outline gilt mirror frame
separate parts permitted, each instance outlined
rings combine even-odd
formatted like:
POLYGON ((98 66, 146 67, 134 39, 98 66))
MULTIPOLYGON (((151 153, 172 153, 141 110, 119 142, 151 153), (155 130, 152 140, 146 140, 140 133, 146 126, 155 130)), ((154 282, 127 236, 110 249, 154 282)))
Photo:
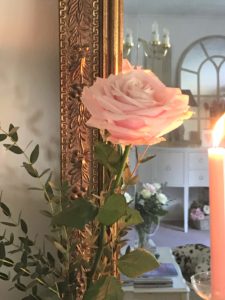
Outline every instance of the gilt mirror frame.
POLYGON ((102 171, 93 157, 93 144, 100 139, 99 130, 88 128, 85 124, 89 116, 80 100, 82 90, 85 85, 91 85, 97 77, 106 77, 111 73, 116 73, 120 71, 122 59, 123 14, 123 0, 59 0, 60 64, 61 118, 61 174, 62 180, 67 180, 72 188, 72 198, 78 197, 89 190, 96 193, 100 191, 103 181, 102 171))

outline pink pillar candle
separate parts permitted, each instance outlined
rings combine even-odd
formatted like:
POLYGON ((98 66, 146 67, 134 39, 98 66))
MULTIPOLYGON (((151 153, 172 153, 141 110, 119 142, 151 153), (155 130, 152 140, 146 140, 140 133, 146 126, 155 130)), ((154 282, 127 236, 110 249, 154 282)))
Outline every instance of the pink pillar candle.
POLYGON ((211 250, 211 300, 225 300, 225 148, 219 147, 220 143, 223 138, 225 134, 225 113, 223 115, 216 123, 214 127, 212 135, 213 141, 213 148, 208 149, 209 163, 209 175, 210 203, 210 228, 211 250))
POLYGON ((208 149, 209 161, 209 167, 210 189, 210 228, 211 250, 211 290, 212 300, 225 300, 225 149, 218 147, 208 149))

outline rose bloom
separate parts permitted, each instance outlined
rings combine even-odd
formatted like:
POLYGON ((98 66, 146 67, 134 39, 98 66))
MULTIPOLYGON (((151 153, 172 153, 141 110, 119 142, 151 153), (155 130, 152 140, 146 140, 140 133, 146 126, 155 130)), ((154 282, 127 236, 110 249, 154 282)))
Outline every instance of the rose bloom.
POLYGON ((158 143, 162 140, 162 136, 180 126, 183 122, 183 120, 189 118, 192 114, 189 110, 187 95, 182 95, 180 89, 166 87, 151 71, 147 71, 140 69, 132 69, 129 71, 129 65, 126 72, 115 75, 111 75, 106 79, 98 78, 91 87, 85 87, 81 98, 83 103, 90 113, 92 117, 88 120, 87 125, 98 128, 102 130, 107 130, 109 134, 108 140, 116 144, 129 145, 129 144, 142 145, 147 144, 149 145, 158 143))
POLYGON ((153 185, 155 184, 146 183, 144 184, 143 185, 144 189, 149 190, 150 191, 152 195, 156 193, 157 190, 155 186, 153 185))
POLYGON ((163 205, 165 205, 168 201, 168 199, 165 194, 161 193, 160 192, 157 196, 158 201, 163 205))
POLYGON ((209 205, 205 205, 204 204, 203 209, 204 214, 209 215, 210 213, 210 209, 209 205))
POLYGON ((147 189, 143 189, 140 193, 140 194, 144 199, 148 199, 149 198, 153 195, 151 191, 147 189))
POLYGON ((161 188, 161 184, 157 183, 156 183, 151 184, 155 187, 156 191, 160 190, 161 188))
POLYGON ((202 212, 200 208, 195 208, 197 209, 192 209, 190 215, 192 220, 203 220, 205 217, 204 213, 202 212))
POLYGON ((123 73, 128 72, 134 69, 134 68, 131 64, 128 59, 123 59, 122 64, 122 71, 123 73))

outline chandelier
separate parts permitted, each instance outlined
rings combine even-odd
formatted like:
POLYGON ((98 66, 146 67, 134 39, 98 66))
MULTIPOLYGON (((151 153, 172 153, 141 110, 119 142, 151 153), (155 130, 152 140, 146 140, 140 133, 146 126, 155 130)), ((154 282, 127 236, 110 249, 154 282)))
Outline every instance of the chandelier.
POLYGON ((133 38, 131 33, 127 33, 125 39, 125 41, 123 43, 123 56, 124 58, 128 58, 130 57, 131 51, 134 46, 133 38))
POLYGON ((141 38, 138 38, 138 46, 139 48, 141 44, 142 45, 144 52, 145 56, 149 58, 156 59, 161 59, 166 56, 167 53, 169 48, 171 47, 170 42, 169 32, 168 29, 163 28, 162 42, 161 40, 160 42, 158 25, 155 21, 152 25, 152 38, 149 42, 141 38))

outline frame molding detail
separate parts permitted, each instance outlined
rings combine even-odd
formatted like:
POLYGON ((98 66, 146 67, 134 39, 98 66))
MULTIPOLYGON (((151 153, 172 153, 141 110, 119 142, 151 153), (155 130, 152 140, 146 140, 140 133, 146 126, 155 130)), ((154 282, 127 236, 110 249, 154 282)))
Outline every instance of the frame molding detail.
POLYGON ((85 124, 89 116, 80 100, 80 97, 84 86, 92 84, 96 77, 106 77, 111 73, 116 73, 120 70, 122 59, 122 42, 123 22, 122 18, 123 0, 60 0, 60 6, 59 10, 60 16, 60 52, 61 74, 60 78, 61 94, 61 170, 62 180, 67 180, 72 187, 72 197, 75 198, 89 191, 97 193, 101 188, 102 184, 102 172, 93 157, 93 146, 95 142, 99 140, 99 130, 87 128, 85 124))
MULTIPOLYGON (((85 109, 80 99, 82 92, 84 86, 92 85, 96 77, 106 77, 111 73, 117 73, 120 69, 122 64, 123 14, 123 0, 59 0, 60 26, 60 58, 61 116, 61 174, 62 180, 67 180, 71 188, 71 198, 75 199, 88 193, 93 193, 98 194, 102 188, 103 182, 103 171, 94 159, 93 152, 94 145, 100 138, 99 130, 86 127, 86 122, 89 118, 89 114, 85 109)), ((74 254, 89 262, 93 254, 90 250, 87 242, 92 235, 94 228, 86 227, 84 231, 74 231, 73 237, 77 246, 74 252, 74 254)), ((80 268, 76 279, 78 286, 76 299, 82 299, 86 284, 86 279, 85 274, 89 271, 80 268)))

